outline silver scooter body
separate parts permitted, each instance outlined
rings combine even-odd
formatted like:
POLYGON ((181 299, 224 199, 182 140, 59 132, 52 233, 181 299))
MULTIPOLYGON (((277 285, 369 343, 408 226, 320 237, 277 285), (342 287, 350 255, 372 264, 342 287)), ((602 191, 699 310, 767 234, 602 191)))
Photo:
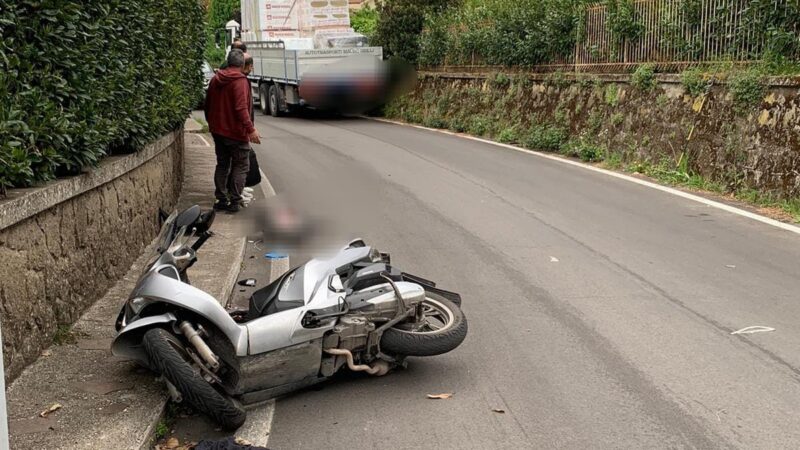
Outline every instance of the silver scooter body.
MULTIPOLYGON (((347 305, 346 293, 337 270, 359 261, 379 262, 382 254, 356 240, 329 259, 314 259, 281 277, 277 297, 272 301, 290 303, 295 306, 259 317, 237 322, 214 297, 190 285, 183 274, 196 259, 196 248, 188 245, 192 214, 182 220, 185 210, 179 217, 175 212, 166 219, 153 262, 149 263, 129 298, 122 307, 117 322, 118 334, 112 344, 112 354, 148 365, 148 359, 142 344, 143 334, 154 327, 163 327, 176 334, 183 333, 184 322, 199 323, 215 330, 206 330, 213 353, 232 369, 236 376, 216 380, 229 395, 237 396, 245 403, 264 400, 325 379, 342 366, 343 362, 325 356, 322 342, 338 323, 341 310, 347 305), (309 318, 315 319, 312 327, 308 325, 309 318)), ((418 283, 403 281, 378 284, 354 293, 361 305, 356 306, 372 311, 387 312, 386 320, 391 320, 400 295, 405 305, 412 305, 425 299, 425 289, 418 283)), ((197 353, 202 356, 204 350, 199 347, 197 353)))

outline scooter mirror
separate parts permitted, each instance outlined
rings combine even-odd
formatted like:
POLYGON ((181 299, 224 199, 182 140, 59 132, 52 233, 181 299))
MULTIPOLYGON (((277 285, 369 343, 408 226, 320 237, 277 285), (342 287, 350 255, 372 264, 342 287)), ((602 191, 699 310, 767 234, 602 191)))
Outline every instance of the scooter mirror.
POLYGON ((176 219, 176 227, 179 228, 184 227, 188 227, 194 224, 198 219, 200 217, 201 211, 200 207, 197 204, 181 212, 176 219))

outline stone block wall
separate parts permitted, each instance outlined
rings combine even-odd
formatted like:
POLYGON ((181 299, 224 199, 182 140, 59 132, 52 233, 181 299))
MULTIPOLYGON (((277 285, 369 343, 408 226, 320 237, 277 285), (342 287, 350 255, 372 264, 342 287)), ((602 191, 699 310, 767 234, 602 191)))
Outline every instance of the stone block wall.
POLYGON ((136 154, 106 158, 100 166, 89 173, 51 183, 43 187, 12 191, 8 199, 0 201, 0 319, 2 323, 3 353, 7 384, 11 381, 49 345, 58 329, 76 321, 84 310, 105 293, 128 269, 159 230, 158 208, 168 210, 176 204, 183 180, 183 135, 181 131, 168 134, 136 154))
POLYGON ((630 75, 443 73, 422 73, 415 91, 386 107, 388 117, 474 134, 476 129, 485 137, 503 140, 504 134, 513 143, 536 123, 566 130, 569 139, 581 139, 603 146, 606 156, 613 155, 628 163, 663 164, 670 167, 683 165, 690 171, 731 190, 752 189, 781 198, 800 198, 800 78, 768 79, 762 96, 746 106, 738 105, 726 82, 718 82, 707 93, 695 96, 688 94, 677 75, 658 75, 653 89, 643 90, 633 86, 630 75))

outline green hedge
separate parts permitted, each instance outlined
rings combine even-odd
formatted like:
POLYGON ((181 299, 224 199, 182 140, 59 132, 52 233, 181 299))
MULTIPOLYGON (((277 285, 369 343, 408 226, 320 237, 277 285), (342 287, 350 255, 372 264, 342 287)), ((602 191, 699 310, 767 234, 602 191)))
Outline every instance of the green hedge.
POLYGON ((105 154, 133 152, 161 135, 180 126, 202 94, 203 13, 196 0, 0 0, 0 173, 0 196, 9 187, 22 187, 94 166, 105 154))

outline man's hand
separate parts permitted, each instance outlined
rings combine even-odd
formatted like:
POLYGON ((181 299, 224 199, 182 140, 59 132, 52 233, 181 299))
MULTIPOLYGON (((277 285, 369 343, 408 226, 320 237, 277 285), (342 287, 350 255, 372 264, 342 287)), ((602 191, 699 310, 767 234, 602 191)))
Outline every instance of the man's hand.
POLYGON ((252 143, 259 144, 261 143, 260 138, 260 136, 257 130, 254 130, 253 132, 249 134, 249 141, 252 143))

